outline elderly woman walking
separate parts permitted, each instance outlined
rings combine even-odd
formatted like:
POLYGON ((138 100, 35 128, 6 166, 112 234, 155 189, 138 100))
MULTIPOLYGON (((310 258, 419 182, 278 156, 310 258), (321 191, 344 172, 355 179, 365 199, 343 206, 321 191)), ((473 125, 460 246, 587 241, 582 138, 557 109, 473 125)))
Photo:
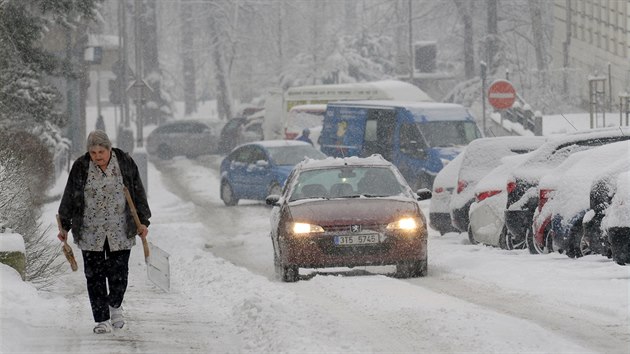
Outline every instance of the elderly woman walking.
POLYGON ((127 153, 117 148, 113 148, 109 138, 104 131, 96 130, 87 135, 87 153, 80 157, 73 163, 58 211, 62 227, 57 237, 62 241, 67 240, 68 230, 72 230, 74 242, 82 251, 88 294, 95 322, 94 333, 109 333, 114 328, 122 328, 125 324, 122 305, 128 281, 128 265, 131 249, 135 244, 135 235, 145 238, 148 233, 149 219, 151 215, 144 188, 135 162, 127 153), (124 186, 128 189, 135 204, 142 226, 138 230, 135 225, 124 195, 124 186))

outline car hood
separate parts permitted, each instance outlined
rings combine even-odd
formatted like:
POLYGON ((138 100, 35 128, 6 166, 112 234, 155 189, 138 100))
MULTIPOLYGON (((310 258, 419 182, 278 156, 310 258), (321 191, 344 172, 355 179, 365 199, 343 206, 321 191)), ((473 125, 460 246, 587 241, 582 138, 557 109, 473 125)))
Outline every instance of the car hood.
POLYGON ((390 198, 371 198, 359 197, 361 198, 318 200, 303 200, 292 202, 289 206, 291 216, 293 220, 312 223, 322 225, 346 225, 349 223, 359 222, 363 224, 368 223, 389 223, 403 216, 413 216, 418 215, 419 209, 418 205, 415 201, 390 198))

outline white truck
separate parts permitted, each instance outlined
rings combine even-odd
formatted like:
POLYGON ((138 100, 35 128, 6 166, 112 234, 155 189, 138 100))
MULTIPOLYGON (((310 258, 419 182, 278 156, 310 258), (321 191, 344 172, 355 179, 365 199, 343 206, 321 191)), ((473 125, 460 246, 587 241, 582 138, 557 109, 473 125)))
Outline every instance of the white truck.
POLYGON ((265 102, 265 118, 263 124, 263 129, 266 140, 273 139, 287 139, 286 131, 296 128, 289 121, 289 113, 294 106, 313 105, 324 105, 330 102, 352 100, 388 100, 422 102, 433 102, 433 99, 418 87, 406 82, 395 80, 384 80, 371 82, 340 84, 302 86, 289 88, 284 92, 277 90, 270 91, 265 102))

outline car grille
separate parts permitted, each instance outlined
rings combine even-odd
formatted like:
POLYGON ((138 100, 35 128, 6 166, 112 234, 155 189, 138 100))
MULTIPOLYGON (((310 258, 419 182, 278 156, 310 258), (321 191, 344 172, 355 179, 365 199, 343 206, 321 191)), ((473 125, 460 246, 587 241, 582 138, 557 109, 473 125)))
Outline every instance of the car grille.
MULTIPOLYGON (((324 230, 329 233, 331 232, 339 234, 343 233, 344 234, 350 234, 352 233, 351 229, 352 225, 348 224, 349 225, 322 225, 324 230)), ((385 224, 359 224, 362 231, 370 230, 378 232, 381 232, 385 230, 386 226, 385 224)))

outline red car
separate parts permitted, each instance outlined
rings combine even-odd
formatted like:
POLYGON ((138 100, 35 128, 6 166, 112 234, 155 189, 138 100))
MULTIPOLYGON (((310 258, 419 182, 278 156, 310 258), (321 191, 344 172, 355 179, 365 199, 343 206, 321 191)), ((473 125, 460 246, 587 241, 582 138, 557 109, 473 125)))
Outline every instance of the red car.
POLYGON ((431 192, 425 188, 414 193, 395 166, 377 154, 367 158, 328 158, 321 160, 308 159, 296 165, 286 183, 282 195, 269 195, 266 200, 267 204, 274 206, 271 217, 272 224, 271 235, 274 251, 274 262, 277 274, 285 282, 299 281, 299 268, 320 268, 380 265, 396 265, 397 276, 404 277, 424 276, 427 272, 427 223, 417 201, 431 198, 431 192))

